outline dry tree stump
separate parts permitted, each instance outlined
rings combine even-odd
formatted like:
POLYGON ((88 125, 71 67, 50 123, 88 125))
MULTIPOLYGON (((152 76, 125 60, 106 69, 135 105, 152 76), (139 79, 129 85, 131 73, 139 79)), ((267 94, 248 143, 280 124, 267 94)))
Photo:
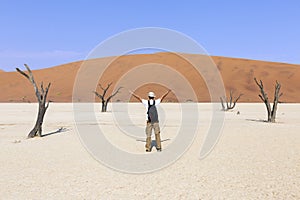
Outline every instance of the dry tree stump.
POLYGON ((37 136, 41 137, 42 135, 42 126, 45 114, 49 106, 49 103, 50 101, 47 102, 47 97, 49 89, 51 85, 49 82, 46 88, 44 88, 43 82, 41 83, 40 88, 38 88, 31 70, 30 69, 28 65, 24 64, 28 72, 28 74, 24 72, 18 68, 16 68, 17 71, 26 78, 30 81, 34 88, 36 97, 38 101, 39 107, 37 118, 34 128, 30 131, 27 137, 30 138, 36 137, 37 136))
POLYGON ((255 82, 260 89, 260 94, 258 95, 260 98, 264 103, 266 107, 267 111, 267 122, 271 122, 274 123, 276 118, 276 114, 278 105, 278 103, 280 103, 279 99, 283 94, 284 93, 280 93, 281 85, 277 80, 275 84, 275 89, 273 103, 272 109, 271 106, 267 93, 265 92, 263 83, 260 79, 259 83, 256 78, 254 78, 255 82))
POLYGON ((107 110, 108 103, 111 99, 113 97, 118 93, 119 93, 120 89, 122 89, 122 87, 120 87, 113 93, 106 98, 107 92, 110 87, 112 84, 113 83, 109 83, 104 89, 100 83, 99 86, 102 91, 102 94, 101 94, 96 91, 92 92, 101 100, 102 104, 101 112, 106 112, 107 110))
POLYGON ((224 97, 224 100, 221 96, 220 98, 223 112, 224 111, 232 110, 235 107, 237 102, 243 94, 239 94, 235 99, 233 96, 233 92, 234 91, 230 90, 230 95, 229 99, 224 97))

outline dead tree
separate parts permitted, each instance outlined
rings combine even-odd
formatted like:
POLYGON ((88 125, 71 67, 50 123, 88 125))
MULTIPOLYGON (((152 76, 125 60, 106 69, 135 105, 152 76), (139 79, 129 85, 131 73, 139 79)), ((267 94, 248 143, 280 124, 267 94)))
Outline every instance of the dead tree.
POLYGON ((18 68, 15 69, 22 75, 28 79, 32 84, 34 88, 37 99, 39 104, 39 108, 37 118, 37 120, 34 127, 30 132, 28 135, 28 138, 32 138, 36 136, 42 137, 42 127, 44 116, 49 106, 49 100, 46 104, 48 92, 51 84, 50 82, 46 88, 45 89, 42 82, 40 88, 38 88, 34 79, 34 77, 31 70, 30 69, 26 64, 24 64, 28 72, 28 74, 27 74, 18 68))
POLYGON ((105 96, 106 96, 108 90, 112 84, 113 83, 109 83, 106 88, 103 88, 101 84, 99 84, 99 86, 103 92, 101 93, 103 94, 100 94, 96 91, 93 92, 96 96, 100 98, 102 103, 102 107, 101 112, 105 112, 107 111, 107 107, 108 103, 111 99, 113 97, 118 93, 119 93, 119 92, 122 87, 120 87, 112 94, 106 98, 105 96))
POLYGON ((267 122, 271 122, 273 123, 275 122, 277 107, 278 103, 280 103, 279 99, 283 94, 284 93, 280 93, 281 84, 277 81, 276 80, 275 89, 274 95, 273 106, 271 110, 271 105, 267 94, 264 89, 264 86, 262 81, 258 82, 256 78, 254 78, 255 82, 258 86, 260 89, 260 93, 262 94, 259 94, 260 99, 264 102, 266 106, 267 112, 268 117, 267 122))
POLYGON ((233 109, 236 105, 237 102, 243 94, 241 94, 237 97, 234 99, 233 95, 233 91, 231 89, 230 91, 230 95, 229 100, 226 98, 222 99, 224 98, 220 97, 222 108, 223 111, 227 111, 233 109))

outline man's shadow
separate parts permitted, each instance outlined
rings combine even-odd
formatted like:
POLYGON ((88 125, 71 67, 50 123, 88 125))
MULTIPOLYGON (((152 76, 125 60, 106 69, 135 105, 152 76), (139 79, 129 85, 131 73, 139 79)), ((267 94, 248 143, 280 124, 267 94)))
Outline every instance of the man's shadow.
MULTIPOLYGON (((150 151, 152 151, 152 148, 155 147, 157 148, 157 145, 156 140, 151 140, 151 144, 150 151)), ((135 140, 141 142, 146 143, 146 140, 144 139, 139 139, 135 140)), ((163 142, 171 140, 172 139, 167 138, 169 139, 165 139, 161 140, 161 143, 163 143, 163 142)))

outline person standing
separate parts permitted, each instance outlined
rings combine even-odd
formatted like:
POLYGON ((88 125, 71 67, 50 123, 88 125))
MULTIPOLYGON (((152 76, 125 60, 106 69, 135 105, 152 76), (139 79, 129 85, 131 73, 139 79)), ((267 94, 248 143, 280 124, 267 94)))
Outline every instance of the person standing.
POLYGON ((149 92, 148 95, 148 99, 143 99, 130 90, 130 92, 133 96, 141 102, 143 103, 147 110, 147 119, 145 133, 146 131, 146 142, 145 149, 146 147, 146 152, 151 152, 152 147, 151 144, 151 140, 152 130, 154 130, 156 143, 156 147, 157 151, 161 151, 162 150, 160 134, 160 129, 158 117, 158 113, 156 107, 158 105, 162 102, 165 97, 169 94, 171 90, 169 90, 160 98, 156 99, 155 96, 154 92, 149 92))

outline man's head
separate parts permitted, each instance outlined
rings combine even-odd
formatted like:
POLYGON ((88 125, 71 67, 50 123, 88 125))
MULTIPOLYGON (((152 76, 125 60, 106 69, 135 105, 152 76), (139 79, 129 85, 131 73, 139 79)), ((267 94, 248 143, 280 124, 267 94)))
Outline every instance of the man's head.
POLYGON ((148 95, 149 100, 150 99, 154 99, 155 97, 155 96, 154 92, 149 92, 148 95))

